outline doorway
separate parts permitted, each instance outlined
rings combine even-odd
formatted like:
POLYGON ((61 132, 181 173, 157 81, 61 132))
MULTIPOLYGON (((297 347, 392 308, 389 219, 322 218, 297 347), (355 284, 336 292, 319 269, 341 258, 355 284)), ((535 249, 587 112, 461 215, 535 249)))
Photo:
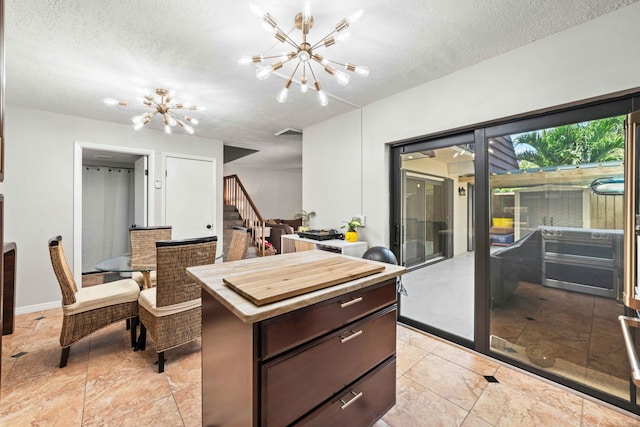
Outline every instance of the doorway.
MULTIPOLYGON (((616 192, 604 194, 595 190, 595 183, 608 184, 619 182, 625 163, 636 163, 624 158, 624 116, 640 106, 640 96, 634 95, 598 101, 511 121, 497 121, 472 129, 471 145, 455 144, 460 135, 436 136, 393 146, 391 158, 392 199, 390 245, 398 257, 404 244, 402 227, 403 179, 402 171, 410 155, 453 145, 472 151, 474 158, 474 174, 452 178, 460 196, 465 192, 467 202, 465 235, 470 263, 437 270, 436 266, 447 264, 449 260, 437 262, 425 268, 410 269, 402 278, 409 295, 399 296, 399 321, 421 329, 618 406, 638 413, 636 387, 629 381, 629 366, 618 318, 626 309, 622 304, 623 258, 623 209, 626 190, 616 187, 616 192), (463 266, 474 268, 464 294, 456 292, 463 266), (473 334, 466 335, 455 327, 470 317, 473 334), (412 276, 423 270, 424 276, 415 280, 412 276)), ((454 202, 454 260, 458 259, 459 205, 454 202)), ((426 173, 441 176, 445 169, 432 164, 426 173)))
POLYGON ((400 253, 400 263, 409 269, 403 276, 403 284, 407 291, 407 295, 399 295, 399 317, 403 322, 450 337, 457 341, 472 342, 474 334, 474 252, 469 250, 469 242, 473 242, 473 222, 468 220, 473 214, 473 203, 468 200, 474 194, 467 191, 467 183, 475 175, 473 133, 457 137, 440 139, 413 147, 398 155, 398 171, 394 188, 400 191, 399 208, 394 207, 398 232, 398 240, 392 248, 400 253))
POLYGON ((74 157, 74 219, 73 272, 76 283, 82 283, 82 274, 94 271, 93 266, 99 261, 129 252, 128 228, 133 224, 140 225, 153 224, 154 219, 153 210, 148 207, 153 205, 153 193, 150 189, 149 173, 153 170, 153 151, 76 142, 74 157))

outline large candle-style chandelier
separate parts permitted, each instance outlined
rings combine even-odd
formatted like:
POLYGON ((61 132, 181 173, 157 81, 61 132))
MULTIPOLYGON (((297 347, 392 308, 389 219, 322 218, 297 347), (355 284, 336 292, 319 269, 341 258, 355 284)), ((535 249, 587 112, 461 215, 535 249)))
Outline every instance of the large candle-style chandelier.
MULTIPOLYGON (((158 116, 162 118, 166 134, 172 134, 172 127, 179 125, 189 134, 193 134, 195 129, 189 124, 196 125, 200 122, 195 118, 174 110, 204 110, 204 108, 185 103, 172 103, 174 92, 163 88, 157 88, 154 93, 160 98, 155 98, 152 94, 148 93, 138 99, 143 105, 151 110, 140 115, 133 116, 132 119, 134 129, 139 130, 145 125, 151 121, 154 116, 158 116)), ((103 102, 108 105, 115 105, 126 106, 129 102, 106 97, 103 102)))
POLYGON ((348 35, 345 30, 362 17, 364 11, 360 10, 349 17, 339 21, 331 32, 312 45, 307 39, 308 34, 314 23, 314 19, 310 12, 310 6, 307 0, 303 11, 295 16, 295 27, 302 32, 302 40, 299 44, 280 28, 273 17, 253 4, 250 6, 252 13, 263 20, 263 27, 274 35, 279 42, 288 44, 293 47, 292 51, 279 55, 269 56, 257 55, 240 59, 240 64, 256 64, 275 59, 270 65, 258 66, 256 73, 256 77, 261 80, 268 78, 273 72, 282 68, 284 64, 297 60, 294 70, 277 96, 277 100, 282 103, 286 102, 290 87, 296 74, 300 70, 300 76, 299 81, 301 92, 305 93, 309 90, 308 77, 312 78, 314 87, 317 92, 320 105, 324 106, 328 104, 328 98, 321 85, 312 66, 313 61, 318 64, 341 85, 347 85, 350 79, 350 75, 334 67, 339 66, 350 72, 366 77, 369 73, 369 69, 364 66, 359 66, 349 63, 343 63, 331 60, 317 53, 317 49, 330 47, 348 35))

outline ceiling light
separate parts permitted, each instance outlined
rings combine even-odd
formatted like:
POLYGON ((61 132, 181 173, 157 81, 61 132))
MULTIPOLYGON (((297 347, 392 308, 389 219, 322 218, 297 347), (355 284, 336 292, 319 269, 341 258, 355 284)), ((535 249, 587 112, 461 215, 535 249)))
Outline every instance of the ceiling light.
POLYGON ((291 84, 299 69, 301 75, 299 81, 301 92, 306 93, 309 89, 307 72, 311 75, 313 85, 317 92, 320 105, 324 106, 328 104, 327 94, 323 90, 312 65, 314 62, 327 73, 333 77, 339 85, 348 85, 351 75, 335 67, 338 66, 349 72, 365 77, 369 75, 369 69, 364 66, 359 66, 349 63, 342 63, 328 59, 316 53, 317 49, 330 47, 348 34, 344 32, 349 26, 359 20, 363 14, 362 9, 337 23, 332 31, 314 44, 307 41, 307 37, 314 23, 313 15, 311 15, 309 2, 307 1, 302 12, 295 16, 295 27, 302 32, 302 40, 298 43, 279 27, 273 16, 261 10, 258 6, 251 4, 249 10, 263 21, 263 26, 269 32, 280 42, 289 44, 294 50, 284 54, 269 56, 257 55, 250 57, 244 57, 239 60, 239 64, 260 64, 267 60, 276 60, 269 65, 258 66, 256 70, 256 77, 260 80, 265 80, 275 71, 283 67, 283 65, 297 59, 294 70, 277 96, 277 100, 282 103, 286 102, 291 84))
MULTIPOLYGON (((139 130, 143 128, 145 124, 149 123, 154 116, 158 116, 162 118, 166 134, 172 134, 172 127, 178 125, 184 129, 189 135, 194 133, 193 127, 186 123, 197 125, 199 122, 196 118, 173 111, 176 110, 204 110, 204 108, 191 105, 187 103, 171 103, 173 96, 173 92, 159 87, 155 92, 159 98, 155 98, 150 94, 146 94, 138 99, 143 105, 151 110, 140 115, 133 116, 132 119, 134 130, 139 130)), ((105 98, 103 102, 107 105, 118 105, 125 106, 129 104, 125 101, 121 101, 110 98, 105 98)))

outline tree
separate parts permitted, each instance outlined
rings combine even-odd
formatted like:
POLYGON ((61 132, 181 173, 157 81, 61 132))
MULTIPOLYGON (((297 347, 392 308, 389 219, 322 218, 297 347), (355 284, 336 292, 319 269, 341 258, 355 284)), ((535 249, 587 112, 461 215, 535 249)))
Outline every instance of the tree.
POLYGON ((525 147, 516 155, 521 168, 582 164, 618 160, 624 160, 624 116, 619 116, 582 123, 562 126, 545 130, 527 133, 515 138, 514 145, 525 147))

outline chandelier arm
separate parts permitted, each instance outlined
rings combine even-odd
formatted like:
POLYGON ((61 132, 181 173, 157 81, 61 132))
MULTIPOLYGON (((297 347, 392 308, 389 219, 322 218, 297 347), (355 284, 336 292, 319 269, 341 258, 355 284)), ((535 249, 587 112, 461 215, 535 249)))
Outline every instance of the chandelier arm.
POLYGON ((307 64, 314 80, 315 81, 317 80, 316 76, 310 63, 308 64, 307 64))
POLYGON ((273 27, 277 30, 274 36, 278 40, 282 42, 287 42, 293 47, 297 49, 299 49, 299 45, 283 30, 278 26, 273 27), (281 39, 277 37, 278 32, 282 35, 283 39, 281 41, 281 39))
POLYGON ((300 65, 300 62, 298 62, 298 63, 295 67, 289 79, 289 80, 293 80, 293 78, 297 71, 300 65))
POLYGON ((334 29, 334 30, 321 39, 317 42, 311 47, 312 50, 319 47, 320 45, 324 45, 324 42, 329 38, 338 32, 334 29))

